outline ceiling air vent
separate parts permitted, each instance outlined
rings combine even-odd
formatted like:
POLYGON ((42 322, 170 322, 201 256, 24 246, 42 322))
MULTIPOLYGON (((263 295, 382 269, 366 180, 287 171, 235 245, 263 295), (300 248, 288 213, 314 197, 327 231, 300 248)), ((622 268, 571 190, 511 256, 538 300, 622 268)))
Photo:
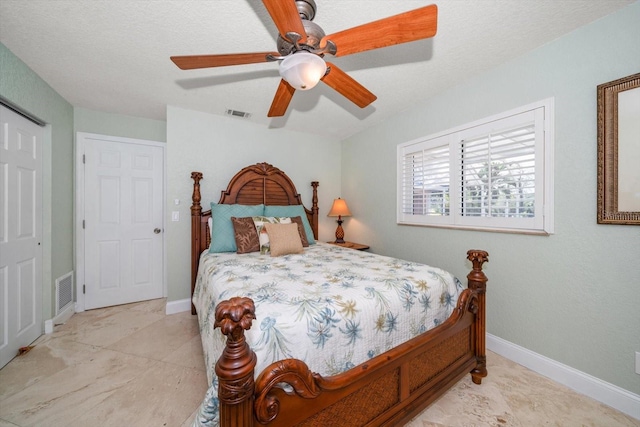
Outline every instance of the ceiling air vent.
POLYGON ((249 113, 231 109, 227 109, 226 112, 226 114, 237 117, 244 118, 248 118, 252 115, 249 113))

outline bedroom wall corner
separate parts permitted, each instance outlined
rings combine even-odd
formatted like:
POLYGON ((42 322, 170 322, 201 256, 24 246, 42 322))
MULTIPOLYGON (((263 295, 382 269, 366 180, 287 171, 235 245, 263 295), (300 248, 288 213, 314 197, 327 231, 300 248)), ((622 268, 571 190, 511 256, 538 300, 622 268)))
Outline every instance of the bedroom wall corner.
POLYGON ((312 194, 311 181, 319 181, 319 201, 320 215, 319 234, 320 240, 329 240, 335 231, 335 222, 326 217, 334 198, 340 195, 341 172, 340 167, 340 142, 322 137, 279 129, 273 129, 237 118, 194 111, 172 106, 167 106, 167 173, 166 238, 168 266, 168 302, 179 301, 190 297, 190 233, 191 221, 190 212, 193 183, 190 177, 192 171, 203 171, 201 207, 206 211, 212 202, 216 202, 232 177, 243 167, 260 162, 267 162, 284 171, 292 179, 306 207, 310 207, 312 194), (171 221, 172 212, 179 212, 179 221, 171 221))
POLYGON ((139 139, 162 142, 166 142, 166 121, 102 112, 80 107, 74 107, 74 133, 81 132, 93 133, 112 136, 139 139))

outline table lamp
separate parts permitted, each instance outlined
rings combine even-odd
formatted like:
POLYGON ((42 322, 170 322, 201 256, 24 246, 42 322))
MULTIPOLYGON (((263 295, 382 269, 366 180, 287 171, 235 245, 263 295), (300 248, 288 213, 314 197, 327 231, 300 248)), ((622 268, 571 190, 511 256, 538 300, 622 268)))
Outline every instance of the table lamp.
POLYGON ((345 200, 340 198, 334 199, 334 201, 331 209, 328 215, 330 217, 338 217, 337 221, 338 225, 335 235, 336 237, 335 243, 345 243, 344 238, 344 231, 342 227, 343 220, 342 219, 343 216, 352 216, 351 212, 350 212, 345 200))

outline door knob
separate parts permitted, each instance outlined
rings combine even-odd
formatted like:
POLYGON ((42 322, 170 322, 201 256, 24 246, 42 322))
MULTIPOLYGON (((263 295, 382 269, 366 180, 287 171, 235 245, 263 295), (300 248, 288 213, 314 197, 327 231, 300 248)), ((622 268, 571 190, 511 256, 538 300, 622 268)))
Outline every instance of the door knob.
POLYGON ((161 231, 161 229, 159 228, 155 228, 154 231, 155 234, 159 234, 161 231))

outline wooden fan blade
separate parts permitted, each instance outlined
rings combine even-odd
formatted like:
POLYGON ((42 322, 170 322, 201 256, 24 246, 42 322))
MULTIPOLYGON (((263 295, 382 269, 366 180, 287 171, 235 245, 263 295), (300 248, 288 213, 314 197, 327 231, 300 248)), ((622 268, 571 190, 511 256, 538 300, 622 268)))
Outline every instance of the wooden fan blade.
POLYGON ((277 90, 268 113, 268 117, 277 117, 282 116, 285 114, 291 100, 295 91, 296 90, 283 79, 281 79, 280 83, 277 90))
POLYGON ((339 68, 332 64, 327 62, 327 66, 330 70, 321 80, 335 90, 360 107, 363 108, 367 106, 377 99, 376 96, 339 68))
POLYGON ((301 36, 299 42, 305 42, 307 37, 303 24, 294 1, 292 0, 263 0, 263 4, 269 13, 277 28, 280 35, 284 38, 288 40, 286 36, 288 32, 295 32, 301 36))
POLYGON ((343 56, 360 52, 432 37, 437 33, 437 5, 430 5, 424 7, 365 24, 326 36, 322 39, 321 46, 325 45, 327 40, 331 40, 337 47, 337 52, 335 56, 343 56))
POLYGON ((216 67, 266 62, 270 61, 267 58, 268 55, 279 56, 278 52, 257 52, 255 53, 223 54, 213 55, 173 56, 169 58, 181 69, 185 70, 192 69, 216 67))

